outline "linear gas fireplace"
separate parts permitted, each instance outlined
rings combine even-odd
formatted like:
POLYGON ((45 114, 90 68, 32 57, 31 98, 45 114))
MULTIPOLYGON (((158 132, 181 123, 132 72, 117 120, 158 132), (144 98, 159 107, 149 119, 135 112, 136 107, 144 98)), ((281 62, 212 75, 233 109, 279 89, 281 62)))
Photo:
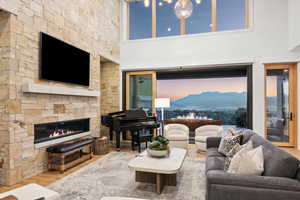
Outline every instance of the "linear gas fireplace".
POLYGON ((36 124, 34 126, 34 143, 36 144, 41 143, 52 140, 57 140, 55 139, 71 136, 90 131, 90 119, 88 118, 86 119, 80 119, 76 120, 62 121, 50 123, 36 124))

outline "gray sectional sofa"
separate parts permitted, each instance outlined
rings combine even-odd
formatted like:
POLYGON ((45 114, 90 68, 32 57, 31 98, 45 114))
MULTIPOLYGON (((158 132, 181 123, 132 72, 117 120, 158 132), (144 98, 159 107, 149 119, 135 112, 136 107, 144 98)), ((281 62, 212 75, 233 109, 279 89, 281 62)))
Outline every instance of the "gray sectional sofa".
POLYGON ((246 130, 243 134, 241 143, 244 144, 251 140, 253 144, 254 148, 263 145, 264 161, 264 170, 262 176, 246 176, 234 174, 230 174, 224 171, 225 156, 218 152, 218 147, 222 138, 218 137, 211 137, 207 139, 208 156, 206 162, 207 188, 207 200, 300 200, 300 161, 288 153, 280 149, 250 130, 246 130))

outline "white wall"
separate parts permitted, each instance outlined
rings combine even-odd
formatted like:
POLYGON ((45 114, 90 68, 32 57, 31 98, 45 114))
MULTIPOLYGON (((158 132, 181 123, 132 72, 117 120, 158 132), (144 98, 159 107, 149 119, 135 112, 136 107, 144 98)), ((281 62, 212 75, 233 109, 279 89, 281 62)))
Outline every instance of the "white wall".
POLYGON ((298 0, 289 0, 288 5, 288 12, 289 38, 289 48, 292 50, 297 50, 297 48, 300 48, 300 24, 299 26, 300 18, 300 1, 298 0))
MULTIPOLYGON (((253 97, 253 129, 263 136, 265 127, 264 114, 265 107, 264 76, 264 63, 294 62, 300 62, 300 49, 296 49, 290 50, 290 24, 289 26, 290 13, 288 12, 289 4, 287 0, 252 0, 252 25, 249 30, 209 33, 193 35, 151 39, 128 41, 123 39, 121 43, 121 68, 125 70, 156 69, 182 67, 225 65, 228 64, 253 63, 253 88, 254 92, 253 97)), ((300 150, 300 131, 298 131, 298 142, 300 150)), ((300 128, 300 118, 299 120, 299 130, 300 128)), ((123 26, 124 31, 126 26, 123 26)))
POLYGON ((262 63, 256 62, 257 63, 253 63, 253 130, 263 136, 264 136, 265 128, 265 113, 264 115, 265 109, 265 89, 264 85, 265 83, 264 70, 264 66, 262 63))

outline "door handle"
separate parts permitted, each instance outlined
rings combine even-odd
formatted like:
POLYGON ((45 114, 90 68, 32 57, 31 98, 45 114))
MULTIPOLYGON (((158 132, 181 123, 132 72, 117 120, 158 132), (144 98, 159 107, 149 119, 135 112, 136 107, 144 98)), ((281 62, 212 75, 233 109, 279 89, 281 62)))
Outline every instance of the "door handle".
POLYGON ((293 119, 293 113, 291 111, 289 114, 289 120, 292 121, 293 119))

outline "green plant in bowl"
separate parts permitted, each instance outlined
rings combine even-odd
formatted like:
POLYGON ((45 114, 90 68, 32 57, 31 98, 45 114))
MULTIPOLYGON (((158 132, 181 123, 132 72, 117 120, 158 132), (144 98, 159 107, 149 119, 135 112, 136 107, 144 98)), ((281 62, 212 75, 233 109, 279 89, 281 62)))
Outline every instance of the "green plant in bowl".
POLYGON ((166 138, 162 136, 154 136, 152 139, 152 141, 147 150, 147 151, 150 156, 157 157, 164 157, 168 155, 169 155, 170 151, 168 146, 169 142, 170 141, 166 138))
POLYGON ((169 144, 169 140, 166 138, 162 136, 154 136, 152 139, 152 141, 150 145, 149 146, 150 149, 155 150, 167 150, 168 144, 169 144))

